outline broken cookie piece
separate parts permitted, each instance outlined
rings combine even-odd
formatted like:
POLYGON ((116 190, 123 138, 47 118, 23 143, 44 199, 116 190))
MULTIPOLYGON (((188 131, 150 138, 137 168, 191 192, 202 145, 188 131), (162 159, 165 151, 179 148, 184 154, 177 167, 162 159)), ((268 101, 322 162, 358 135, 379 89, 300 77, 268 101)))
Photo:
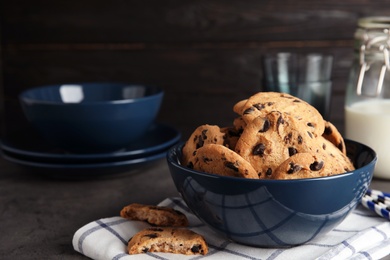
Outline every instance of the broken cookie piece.
POLYGON ((158 227, 144 229, 136 234, 128 241, 128 254, 137 254, 151 252, 159 252, 190 255, 204 255, 208 253, 208 247, 204 238, 200 235, 188 229, 182 228, 158 227))
POLYGON ((148 205, 139 204, 137 203, 133 203, 123 208, 120 213, 121 217, 131 220, 145 221, 152 225, 157 226, 164 226, 181 227, 188 226, 188 220, 186 216, 181 212, 168 207, 148 205))

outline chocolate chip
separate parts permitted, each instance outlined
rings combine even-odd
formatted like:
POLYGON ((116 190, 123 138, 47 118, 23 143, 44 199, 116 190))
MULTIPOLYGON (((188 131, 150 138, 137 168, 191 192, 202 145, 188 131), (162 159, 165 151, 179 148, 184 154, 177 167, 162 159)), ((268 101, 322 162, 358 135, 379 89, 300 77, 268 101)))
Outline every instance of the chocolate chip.
POLYGON ((339 150, 343 151, 344 147, 343 142, 340 142, 337 146, 339 150))
POLYGON ((297 153, 298 153, 297 149, 293 147, 290 147, 288 148, 289 156, 292 156, 296 154, 297 153))
POLYGON ((195 245, 193 245, 191 249, 191 250, 193 253, 197 253, 201 251, 201 245, 199 244, 195 245))
POLYGON ((286 172, 289 174, 292 174, 297 172, 301 170, 302 168, 301 166, 292 162, 290 162, 289 167, 290 165, 290 169, 286 172))
POLYGON ((236 163, 231 162, 227 161, 224 163, 225 167, 226 167, 233 170, 233 171, 238 172, 238 170, 239 170, 237 165, 236 164, 236 163))
POLYGON ((326 150, 326 144, 324 142, 322 146, 323 150, 326 150))
POLYGON ((212 159, 207 157, 204 157, 202 158, 204 163, 208 163, 214 161, 212 159))
POLYGON ((317 162, 319 161, 317 161, 313 162, 310 166, 310 169, 313 171, 318 171, 322 169, 324 164, 324 162, 323 161, 317 162))
POLYGON ((277 126, 278 128, 280 124, 284 124, 284 120, 282 116, 280 116, 277 121, 277 126))
POLYGON ((246 109, 243 114, 250 114, 256 109, 253 107, 249 107, 251 108, 246 109))
POLYGON ((288 135, 284 137, 284 141, 286 144, 291 142, 292 140, 292 133, 290 133, 292 132, 288 133, 288 135))
POLYGON ((187 165, 188 168, 193 169, 194 167, 193 163, 191 162, 190 161, 187 165))
POLYGON ((275 102, 268 102, 267 104, 268 106, 272 106, 275 102))
POLYGON ((272 174, 272 169, 270 168, 268 168, 266 172, 267 177, 268 176, 271 176, 272 174))
MULTIPOLYGON (((198 140, 197 141, 196 147, 197 149, 203 146, 204 144, 204 140, 208 139, 207 138, 207 135, 206 134, 208 130, 206 129, 202 131, 200 136, 197 137, 198 140)), ((195 140, 196 142, 196 139, 195 140)))
POLYGON ((261 110, 265 108, 265 105, 260 103, 256 103, 258 104, 254 104, 253 107, 254 107, 260 111, 261 110))
MULTIPOLYGON (((239 131, 231 129, 228 130, 228 135, 230 136, 234 136, 239 137, 240 135, 239 131)), ((224 138, 227 138, 225 134, 224 138)))
POLYGON ((145 246, 142 250, 143 253, 147 253, 149 250, 150 249, 146 247, 145 246))
POLYGON ((263 156, 265 151, 266 147, 263 143, 259 143, 261 144, 257 144, 253 149, 252 154, 255 155, 263 156))
POLYGON ((163 232, 163 229, 159 228, 155 227, 157 228, 149 228, 149 230, 157 232, 163 232))
POLYGON ((327 135, 331 135, 332 133, 333 132, 331 127, 325 127, 324 134, 327 135))
POLYGON ((303 139, 301 135, 299 135, 298 138, 298 144, 302 144, 303 143, 303 139))
POLYGON ((259 132, 263 133, 269 130, 269 129, 271 125, 269 120, 267 119, 266 118, 262 127, 259 131, 259 132))
POLYGON ((151 233, 153 234, 148 234, 144 235, 144 237, 153 238, 155 238, 159 236, 155 233, 151 233))
POLYGON ((306 124, 308 125, 306 126, 313 127, 315 126, 310 122, 306 124))
POLYGON ((307 132, 310 138, 313 138, 312 133, 308 131, 307 132))

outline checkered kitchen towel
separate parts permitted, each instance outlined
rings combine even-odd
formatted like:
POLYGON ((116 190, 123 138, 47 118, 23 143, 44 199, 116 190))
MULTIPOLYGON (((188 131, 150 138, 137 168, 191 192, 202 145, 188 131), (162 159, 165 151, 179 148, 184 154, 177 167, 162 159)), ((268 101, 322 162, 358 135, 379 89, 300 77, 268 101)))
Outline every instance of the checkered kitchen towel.
POLYGON ((190 223, 190 229, 204 236, 209 246, 209 253, 205 256, 190 256, 161 253, 151 253, 129 256, 126 252, 127 241, 137 232, 150 226, 144 222, 126 220, 120 217, 114 217, 96 220, 82 227, 74 234, 73 241, 74 249, 84 255, 93 259, 116 259, 121 260, 144 259, 242 259, 258 259, 267 260, 274 259, 278 260, 285 259, 317 259, 321 260, 352 259, 380 259, 390 254, 390 222, 359 205, 336 229, 303 245, 291 248, 258 248, 241 245, 227 240, 219 236, 201 222, 196 216, 191 213, 182 199, 174 197, 163 200, 159 205, 172 207, 186 214, 190 223))

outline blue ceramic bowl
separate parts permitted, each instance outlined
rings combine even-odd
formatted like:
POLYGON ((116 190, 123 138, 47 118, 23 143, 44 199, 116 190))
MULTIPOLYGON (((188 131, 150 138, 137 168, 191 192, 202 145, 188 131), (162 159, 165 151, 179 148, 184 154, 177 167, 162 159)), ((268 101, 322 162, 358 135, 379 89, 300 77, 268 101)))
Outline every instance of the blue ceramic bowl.
POLYGON ((293 180, 255 180, 220 176, 196 171, 180 165, 182 144, 172 147, 167 155, 167 159, 171 174, 177 189, 190 209, 207 225, 215 231, 238 243, 259 247, 288 247, 302 244, 326 233, 335 227, 357 206, 370 184, 377 159, 376 154, 371 148, 357 142, 346 140, 348 154, 355 164, 356 170, 342 174, 327 177, 293 180))
POLYGON ((30 89, 20 94, 19 99, 26 117, 42 135, 49 142, 68 151, 75 152, 104 152, 118 150, 126 146, 143 135, 143 134, 154 121, 158 113, 163 97, 163 90, 158 87, 119 83, 78 83, 74 84, 67 84, 46 86, 30 89))

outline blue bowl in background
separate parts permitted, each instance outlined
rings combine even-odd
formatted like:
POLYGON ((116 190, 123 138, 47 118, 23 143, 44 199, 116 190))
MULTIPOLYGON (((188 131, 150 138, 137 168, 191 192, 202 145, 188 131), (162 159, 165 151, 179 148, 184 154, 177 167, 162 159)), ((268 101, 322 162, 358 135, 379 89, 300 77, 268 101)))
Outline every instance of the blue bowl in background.
POLYGON ((71 152, 105 152, 119 150, 127 146, 132 142, 143 135, 155 120, 161 105, 164 92, 160 87, 121 83, 77 83, 73 84, 62 84, 38 87, 24 91, 18 96, 24 113, 28 120, 44 138, 54 145, 71 152))
POLYGON ((190 209, 207 225, 216 232, 238 243, 259 247, 288 247, 303 244, 318 236, 325 234, 337 226, 358 204, 370 185, 377 159, 376 154, 371 148, 357 142, 346 140, 348 155, 354 163, 356 170, 333 176, 307 179, 289 180, 257 180, 222 176, 200 172, 180 165, 183 143, 172 147, 167 155, 167 160, 172 177, 177 189, 190 209))

